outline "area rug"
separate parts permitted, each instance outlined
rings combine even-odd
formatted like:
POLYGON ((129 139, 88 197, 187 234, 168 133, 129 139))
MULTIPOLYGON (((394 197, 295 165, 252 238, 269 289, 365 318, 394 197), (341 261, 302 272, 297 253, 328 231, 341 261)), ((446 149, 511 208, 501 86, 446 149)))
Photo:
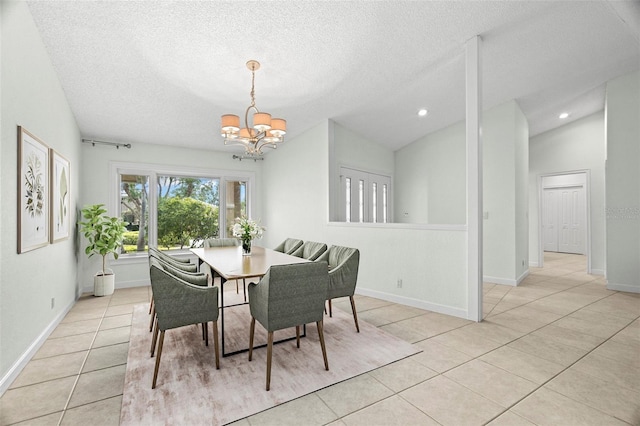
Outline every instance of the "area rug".
MULTIPOLYGON (((166 331, 156 390, 151 388, 155 359, 149 355, 150 342, 148 304, 134 306, 120 423, 122 425, 162 424, 183 425, 220 425, 232 422, 380 367, 419 352, 414 346, 360 320, 360 333, 356 332, 352 316, 338 309, 334 310, 333 317, 325 316, 324 331, 330 371, 325 371, 316 325, 307 325, 305 337, 301 339, 300 349, 296 348, 295 340, 275 344, 273 349, 271 391, 265 391, 266 373, 266 347, 254 349, 253 360, 249 363, 247 353, 221 358, 220 369, 216 371, 211 329, 209 347, 204 345, 201 328, 194 325, 166 331)), ((225 308, 225 350, 229 352, 248 347, 250 317, 247 305, 225 308)), ((260 324, 256 323, 255 346, 266 342, 266 334, 260 324)), ((295 335, 294 328, 275 335, 276 339, 295 335)))

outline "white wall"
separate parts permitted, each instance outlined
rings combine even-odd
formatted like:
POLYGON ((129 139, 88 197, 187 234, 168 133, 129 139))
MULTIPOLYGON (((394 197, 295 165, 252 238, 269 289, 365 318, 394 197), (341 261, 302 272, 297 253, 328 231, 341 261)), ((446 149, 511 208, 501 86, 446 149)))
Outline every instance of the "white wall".
POLYGON ((591 223, 591 266, 593 274, 604 274, 605 268, 604 188, 605 180, 604 169, 605 147, 605 125, 603 112, 599 112, 531 138, 529 148, 529 261, 531 266, 538 266, 539 240, 539 179, 541 175, 558 174, 573 171, 590 171, 590 202, 589 206, 591 223))
MULTIPOLYGON (((111 186, 114 180, 110 173, 110 164, 114 162, 155 164, 165 166, 187 167, 201 171, 231 170, 256 172, 255 203, 252 207, 254 216, 258 218, 262 215, 261 202, 262 183, 261 178, 262 162, 232 160, 232 154, 215 151, 190 149, 176 146, 166 146, 151 144, 133 143, 131 149, 119 148, 102 145, 94 145, 82 143, 82 175, 80 208, 89 204, 104 204, 114 209, 117 207, 110 205, 111 186)), ((142 258, 134 261, 126 256, 122 256, 116 261, 110 260, 110 267, 116 273, 116 288, 144 285, 148 284, 149 279, 147 258, 142 258)), ((93 292, 93 276, 99 268, 100 259, 96 256, 89 259, 82 254, 79 260, 80 280, 83 290, 89 292, 93 292)), ((86 241, 82 240, 83 249, 86 241)), ((266 163, 271 155, 267 155, 266 163)), ((115 215, 115 209, 110 214, 115 215)))
MULTIPOLYGON (((526 178, 528 171, 528 125, 525 117, 515 101, 510 101, 483 112, 483 195, 484 211, 488 213, 488 218, 484 221, 483 250, 483 261, 484 277, 486 281, 514 285, 525 275, 528 269, 527 253, 528 243, 527 203, 528 203, 526 178)), ((464 224, 466 220, 466 157, 465 122, 460 122, 432 133, 397 151, 395 157, 395 222, 439 224, 464 224)))
POLYGON ((482 125, 483 137, 483 208, 485 216, 483 227, 483 272, 485 281, 511 285, 516 285, 528 269, 528 259, 526 255, 527 238, 526 217, 527 184, 524 178, 528 172, 528 125, 525 117, 516 102, 512 100, 484 112, 482 125))
MULTIPOLYGON (((17 125, 23 126, 70 161, 70 206, 73 213, 79 194, 80 158, 80 133, 56 74, 25 2, 2 1, 1 6, 2 23, 1 32, 1 103, 0 190, 0 235, 0 393, 9 385, 15 374, 35 351, 48 334, 75 301, 78 284, 77 279, 75 240, 73 234, 69 239, 21 254, 17 254, 17 125), (50 303, 55 298, 53 309, 50 303)), ((72 233, 75 218, 72 214, 72 233)))
POLYGON ((395 221, 399 223, 451 224, 466 224, 466 145, 464 121, 427 135, 395 152, 395 178, 394 185, 395 221))
POLYGON ((265 162, 263 168, 263 180, 264 222, 267 226, 264 241, 266 246, 273 247, 287 237, 292 237, 358 248, 361 252, 361 259, 357 291, 361 293, 466 318, 467 301, 466 288, 466 227, 423 227, 401 224, 347 224, 328 221, 329 172, 331 168, 329 156, 332 127, 332 123, 325 121, 284 145, 265 162), (397 287, 397 279, 403 279, 402 289, 397 287))
MULTIPOLYGON (((330 203, 330 216, 332 220, 339 220, 340 213, 338 197, 340 192, 339 188, 340 180, 338 175, 341 166, 379 174, 392 177, 392 188, 396 187, 394 181, 394 154, 392 150, 375 142, 370 141, 346 128, 330 120, 329 125, 329 139, 333 138, 332 147, 334 151, 328 155, 336 161, 329 167, 336 167, 330 171, 331 192, 332 196, 330 203)), ((393 189, 390 196, 392 206, 394 197, 393 189)))
POLYGON ((606 112, 607 133, 606 138, 606 211, 607 249, 606 257, 608 289, 640 293, 640 71, 610 81, 607 85, 606 112))

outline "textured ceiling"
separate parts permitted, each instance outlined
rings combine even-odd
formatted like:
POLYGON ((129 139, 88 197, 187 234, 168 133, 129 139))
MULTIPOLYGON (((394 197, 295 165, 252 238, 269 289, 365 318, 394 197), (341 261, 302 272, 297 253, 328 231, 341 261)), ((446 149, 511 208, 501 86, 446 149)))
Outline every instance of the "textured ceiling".
POLYGON ((359 134, 395 150, 427 134, 464 118, 464 42, 477 34, 483 38, 483 92, 485 109, 515 98, 528 119, 532 136, 603 109, 605 81, 640 68, 640 1, 486 1, 482 2, 352 1, 289 1, 280 2, 156 1, 28 1, 33 16, 84 137, 108 141, 153 143, 221 150, 226 149, 219 135, 219 117, 226 113, 243 114, 250 101, 251 74, 244 63, 255 58, 263 65, 256 73, 256 107, 288 121, 288 139, 329 118, 359 134), (429 110, 428 117, 417 118, 416 111, 423 107, 429 110), (572 115, 561 123, 557 114, 568 110, 572 115))

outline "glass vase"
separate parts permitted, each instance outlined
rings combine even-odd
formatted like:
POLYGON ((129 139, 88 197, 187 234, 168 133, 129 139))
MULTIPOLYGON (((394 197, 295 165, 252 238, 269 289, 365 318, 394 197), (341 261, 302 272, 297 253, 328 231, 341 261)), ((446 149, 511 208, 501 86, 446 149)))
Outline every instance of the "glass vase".
POLYGON ((243 239, 242 242, 242 254, 245 256, 250 256, 251 254, 251 239, 243 239))

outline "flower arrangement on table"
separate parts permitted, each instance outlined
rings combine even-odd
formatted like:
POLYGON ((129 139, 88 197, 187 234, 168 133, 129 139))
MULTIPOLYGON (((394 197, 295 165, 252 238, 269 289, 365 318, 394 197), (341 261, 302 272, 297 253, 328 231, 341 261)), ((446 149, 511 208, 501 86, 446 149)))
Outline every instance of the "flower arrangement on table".
POLYGON ((265 228, 259 225, 258 222, 243 216, 236 219, 232 229, 233 236, 240 239, 242 243, 243 254, 249 255, 251 251, 251 241, 254 239, 258 239, 262 237, 265 228))

